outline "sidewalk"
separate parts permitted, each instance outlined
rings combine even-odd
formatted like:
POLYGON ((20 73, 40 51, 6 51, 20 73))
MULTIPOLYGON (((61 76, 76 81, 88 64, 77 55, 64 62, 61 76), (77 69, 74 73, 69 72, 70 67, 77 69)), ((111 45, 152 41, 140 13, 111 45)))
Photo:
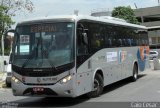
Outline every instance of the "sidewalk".
POLYGON ((5 79, 6 79, 6 73, 5 74, 6 66, 3 65, 3 61, 2 61, 2 58, 7 61, 7 64, 9 62, 9 56, 4 56, 4 57, 0 56, 0 89, 3 82, 5 82, 5 79), (5 69, 3 70, 3 68, 5 69), (4 72, 3 72, 4 71, 4 72))
POLYGON ((0 72, 0 88, 2 88, 5 83, 5 73, 0 72))

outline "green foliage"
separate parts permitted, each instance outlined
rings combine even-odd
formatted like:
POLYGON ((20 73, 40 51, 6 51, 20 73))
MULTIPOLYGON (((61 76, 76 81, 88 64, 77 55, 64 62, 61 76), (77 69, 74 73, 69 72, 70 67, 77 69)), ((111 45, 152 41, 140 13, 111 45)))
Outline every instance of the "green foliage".
POLYGON ((26 13, 27 12, 32 12, 34 8, 33 4, 31 0, 0 0, 0 5, 3 6, 7 7, 6 11, 5 9, 5 14, 6 14, 12 17, 12 16, 16 16, 18 12, 20 15, 20 12, 26 13))
MULTIPOLYGON (((4 32, 5 32, 9 29, 12 24, 14 24, 14 23, 11 18, 11 16, 10 16, 5 13, 6 11, 7 9, 8 11, 8 7, 0 5, 0 44, 1 42, 1 38, 4 32)), ((8 54, 10 50, 10 46, 8 47, 9 46, 5 47, 4 51, 6 51, 4 53, 8 55, 8 54)), ((0 45, 1 47, 1 43, 0 45)), ((2 51, 1 49, 0 51, 2 51)))
MULTIPOLYGON (((6 55, 6 56, 10 54, 10 48, 8 49, 4 49, 4 55, 6 55)), ((2 49, 0 47, 0 55, 2 55, 2 49)))
POLYGON ((137 21, 136 17, 134 13, 134 11, 135 10, 131 9, 131 7, 119 6, 120 7, 115 7, 113 11, 112 12, 112 17, 120 18, 125 20, 130 23, 137 24, 139 24, 138 19, 137 21))
MULTIPOLYGON (((12 19, 12 17, 16 15, 17 12, 18 14, 18 11, 22 11, 23 13, 27 12, 25 11, 32 12, 34 8, 33 3, 29 0, 0 0, 0 42, 1 40, 2 35, 3 35, 14 23, 12 19)), ((10 40, 8 43, 5 38, 4 43, 5 46, 3 47, 5 48, 4 50, 5 52, 3 53, 7 54, 8 54, 8 53, 10 50, 10 40)), ((0 46, 0 53, 2 52, 1 49, 1 43, 0 46)))
POLYGON ((0 36, 7 30, 9 29, 12 24, 14 24, 14 23, 9 15, 5 14, 5 13, 8 8, 5 6, 0 6, 0 36))
POLYGON ((13 20, 12 19, 13 15, 14 17, 18 11, 22 11, 23 13, 27 12, 25 11, 32 12, 34 8, 33 3, 29 0, 0 0, 0 38, 2 34, 9 29, 12 24, 14 24, 13 20))

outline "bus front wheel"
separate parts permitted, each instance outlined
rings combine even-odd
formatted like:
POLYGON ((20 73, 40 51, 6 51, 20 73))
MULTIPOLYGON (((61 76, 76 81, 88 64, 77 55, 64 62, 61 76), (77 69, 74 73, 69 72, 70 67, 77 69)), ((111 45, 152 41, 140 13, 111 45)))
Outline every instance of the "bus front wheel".
POLYGON ((90 92, 86 95, 89 95, 87 96, 91 98, 98 97, 103 91, 103 79, 101 75, 100 74, 96 74, 94 80, 94 90, 90 92))

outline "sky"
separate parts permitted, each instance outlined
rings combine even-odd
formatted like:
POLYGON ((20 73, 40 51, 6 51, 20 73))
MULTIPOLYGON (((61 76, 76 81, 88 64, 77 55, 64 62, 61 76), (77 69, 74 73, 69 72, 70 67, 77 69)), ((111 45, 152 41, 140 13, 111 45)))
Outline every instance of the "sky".
POLYGON ((113 7, 122 6, 131 6, 131 8, 135 9, 135 7, 134 2, 137 6, 137 8, 143 8, 147 7, 158 6, 158 0, 30 0, 33 2, 34 6, 34 11, 31 13, 27 13, 22 12, 18 14, 13 19, 16 23, 24 20, 29 19, 36 17, 52 16, 57 15, 72 15, 74 12, 74 10, 78 10, 79 12, 79 14, 86 15, 90 15, 92 11, 108 10, 111 11, 115 8, 113 7))

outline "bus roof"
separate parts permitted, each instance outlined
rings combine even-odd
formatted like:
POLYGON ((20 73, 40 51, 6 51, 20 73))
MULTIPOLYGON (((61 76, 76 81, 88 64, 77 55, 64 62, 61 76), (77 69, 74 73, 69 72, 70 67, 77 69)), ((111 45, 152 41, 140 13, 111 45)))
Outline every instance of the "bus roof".
POLYGON ((117 20, 119 18, 109 17, 97 17, 91 16, 81 15, 75 16, 77 15, 62 15, 64 16, 60 15, 62 16, 56 16, 42 17, 31 19, 23 21, 17 24, 20 25, 18 24, 22 25, 20 24, 31 23, 38 22, 47 21, 51 21, 55 20, 62 21, 60 20, 67 21, 67 20, 72 21, 87 20, 102 22, 107 23, 113 24, 126 26, 138 28, 145 29, 147 30, 147 27, 139 25, 128 23, 121 19, 117 20))

